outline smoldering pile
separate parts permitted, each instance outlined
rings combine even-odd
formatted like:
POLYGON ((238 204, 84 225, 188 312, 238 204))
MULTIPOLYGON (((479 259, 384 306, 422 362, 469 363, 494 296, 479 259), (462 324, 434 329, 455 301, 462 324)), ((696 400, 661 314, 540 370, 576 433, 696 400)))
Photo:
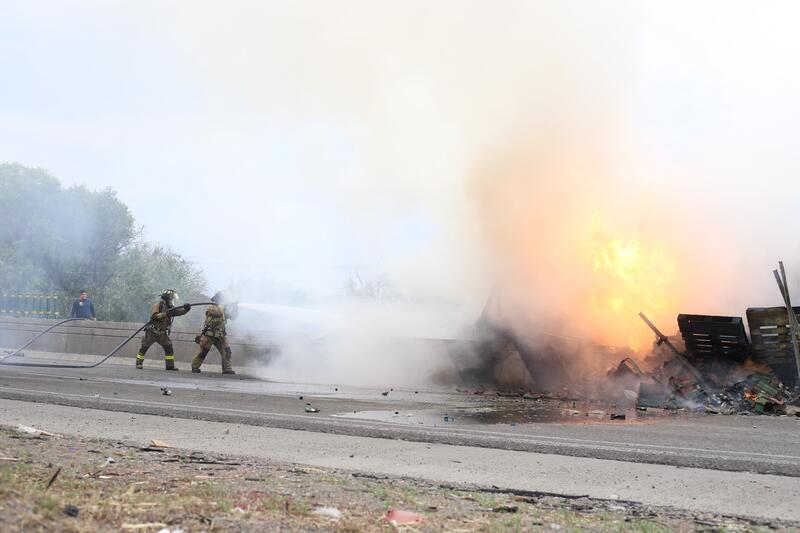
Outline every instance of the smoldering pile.
POLYGON ((449 384, 456 382, 481 394, 494 390, 498 396, 537 396, 578 398, 590 403, 635 407, 641 410, 656 408, 718 414, 798 414, 800 402, 796 365, 791 343, 786 308, 751 308, 747 310, 750 338, 746 335, 743 318, 684 314, 677 316, 681 336, 667 337, 652 325, 657 337, 650 354, 638 363, 630 349, 607 347, 550 334, 521 333, 510 327, 504 327, 483 317, 477 323, 478 337, 474 342, 458 344, 451 355, 458 368, 457 376, 451 374, 449 384), (616 357, 619 362, 610 369, 599 367, 616 357), (593 359, 597 362, 593 367, 586 362, 593 359), (574 356, 583 352, 591 356, 574 356))
POLYGON ((634 360, 627 358, 608 374, 611 384, 632 388, 638 387, 637 407, 648 408, 684 409, 715 414, 745 414, 750 413, 779 415, 792 414, 800 415, 800 390, 798 386, 797 369, 790 341, 786 308, 749 308, 747 312, 752 342, 748 340, 741 317, 731 317, 696 315, 678 315, 678 322, 681 338, 668 338, 654 328, 658 338, 653 351, 645 362, 652 370, 645 373, 634 360))
POLYGON ((615 369, 609 372, 611 383, 624 388, 623 392, 637 389, 636 406, 640 408, 660 408, 676 410, 680 409, 717 414, 799 414, 800 409, 794 406, 800 399, 800 391, 784 385, 767 366, 742 378, 739 372, 733 372, 723 379, 699 380, 675 359, 671 359, 652 372, 643 372, 632 360, 626 359, 615 369))

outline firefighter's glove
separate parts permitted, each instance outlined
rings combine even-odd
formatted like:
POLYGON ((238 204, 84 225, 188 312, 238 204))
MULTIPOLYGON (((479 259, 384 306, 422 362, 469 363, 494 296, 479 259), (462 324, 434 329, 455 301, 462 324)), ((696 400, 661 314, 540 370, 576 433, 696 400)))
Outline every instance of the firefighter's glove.
POLYGON ((187 303, 186 303, 182 306, 187 313, 191 308, 191 304, 187 303))

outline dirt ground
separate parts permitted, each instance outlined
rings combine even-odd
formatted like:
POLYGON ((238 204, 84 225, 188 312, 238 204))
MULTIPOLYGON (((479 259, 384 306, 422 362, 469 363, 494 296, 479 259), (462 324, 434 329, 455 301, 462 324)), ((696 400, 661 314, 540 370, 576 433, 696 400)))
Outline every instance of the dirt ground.
POLYGON ((631 502, 557 497, 544 494, 504 492, 470 487, 448 487, 411 479, 383 478, 363 473, 295 466, 242 457, 213 455, 135 443, 28 434, 15 428, 0 428, 0 530, 8 532, 51 531, 129 531, 133 532, 266 531, 442 531, 461 532, 542 531, 800 531, 798 524, 753 522, 741 519, 642 506, 631 502), (389 509, 411 511, 424 516, 421 523, 394 526, 385 518, 389 509), (338 519, 316 514, 320 508, 334 508, 342 514, 338 519))

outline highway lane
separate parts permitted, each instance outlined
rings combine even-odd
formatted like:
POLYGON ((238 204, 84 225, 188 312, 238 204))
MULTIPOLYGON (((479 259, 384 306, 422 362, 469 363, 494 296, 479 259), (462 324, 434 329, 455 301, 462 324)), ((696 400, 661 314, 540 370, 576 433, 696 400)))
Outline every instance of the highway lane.
POLYGON ((240 375, 169 373, 157 369, 134 370, 124 359, 124 364, 108 364, 92 370, 58 370, 0 366, 0 398, 113 411, 335 434, 509 450, 733 471, 744 471, 800 477, 800 421, 794 417, 741 416, 663 416, 611 422, 581 418, 559 423, 487 423, 481 414, 489 407, 504 406, 486 398, 444 391, 420 390, 394 390, 384 397, 381 390, 341 386, 268 382, 240 375), (308 415, 303 408, 308 401, 322 412, 308 415), (455 422, 443 422, 445 412, 455 416, 455 422), (171 396, 163 396, 161 387, 170 388, 171 396))

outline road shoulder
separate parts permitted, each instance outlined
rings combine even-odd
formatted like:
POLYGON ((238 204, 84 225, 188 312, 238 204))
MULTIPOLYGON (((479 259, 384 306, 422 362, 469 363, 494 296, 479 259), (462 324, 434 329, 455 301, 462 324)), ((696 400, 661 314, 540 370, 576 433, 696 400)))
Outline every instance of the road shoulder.
POLYGON ((719 471, 501 450, 294 431, 274 428, 191 420, 0 400, 0 424, 13 427, 19 424, 32 425, 52 432, 85 439, 106 439, 142 446, 154 438, 166 441, 179 449, 219 454, 234 454, 254 459, 306 465, 311 467, 352 471, 393 478, 413 479, 440 485, 483 487, 526 493, 548 493, 616 502, 625 501, 648 507, 669 507, 695 513, 747 517, 761 521, 777 520, 800 521, 800 513, 793 504, 800 495, 800 481, 790 477, 719 471))

